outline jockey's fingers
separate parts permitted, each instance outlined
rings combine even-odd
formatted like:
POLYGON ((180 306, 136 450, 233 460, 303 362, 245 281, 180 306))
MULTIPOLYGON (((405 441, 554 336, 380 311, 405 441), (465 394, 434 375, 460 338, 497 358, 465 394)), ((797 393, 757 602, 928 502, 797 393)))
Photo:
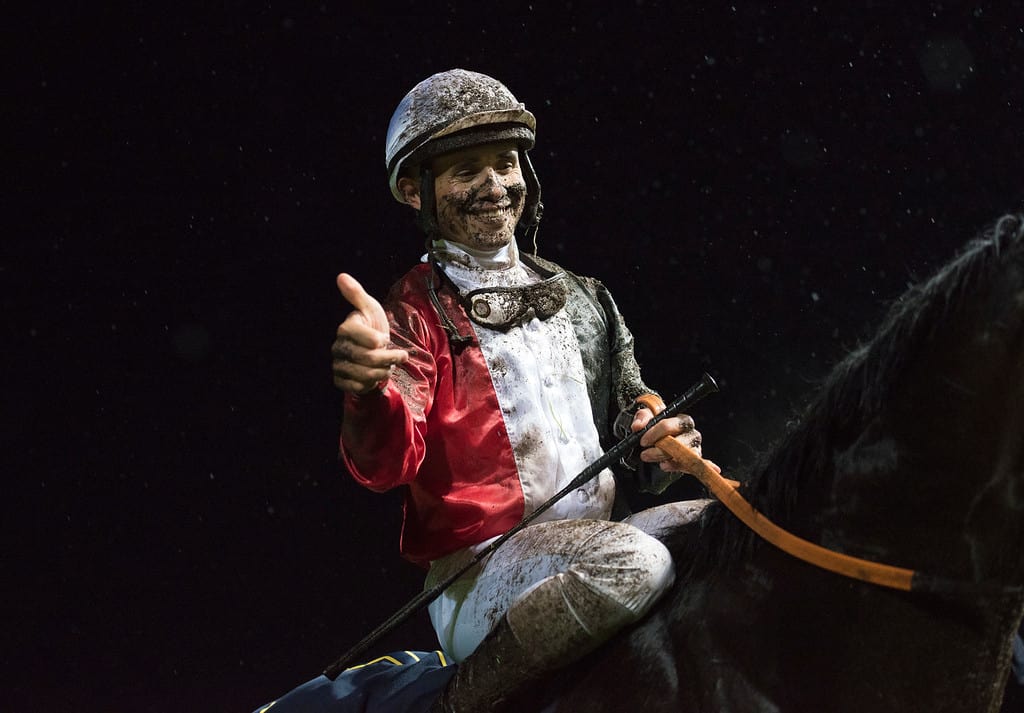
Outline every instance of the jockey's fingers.
POLYGON ((666 436, 678 437, 682 436, 681 442, 690 445, 694 437, 699 439, 700 435, 695 428, 694 420, 689 415, 683 414, 676 417, 668 418, 658 423, 641 437, 640 445, 645 447, 655 445, 657 441, 666 436))
POLYGON ((369 348, 345 339, 339 338, 332 344, 332 355, 334 364, 349 363, 369 367, 385 368, 404 363, 408 360, 408 354, 405 350, 393 349, 369 348))
POLYGON ((650 409, 642 407, 635 413, 633 421, 631 425, 631 431, 635 432, 640 430, 646 426, 654 416, 650 409))
POLYGON ((393 371, 390 367, 381 368, 364 366, 348 362, 335 362, 333 369, 333 377, 334 385, 341 390, 359 394, 365 393, 371 390, 378 384, 388 379, 393 371))
POLYGON ((360 380, 346 379, 335 375, 333 380, 335 387, 342 391, 359 395, 363 395, 368 393, 377 388, 377 384, 383 382, 384 378, 370 382, 364 382, 360 380))
MULTIPOLYGON (((662 468, 668 470, 678 470, 680 469, 674 462, 672 457, 658 446, 654 446, 641 450, 640 459, 644 462, 661 464, 662 468)), ((694 450, 698 456, 702 456, 702 437, 699 431, 694 429, 674 437, 676 440, 694 450)))
POLYGON ((352 311, 342 323, 338 325, 336 338, 350 340, 368 348, 386 348, 389 341, 389 332, 379 330, 371 324, 367 322, 365 317, 360 312, 352 311))
POLYGON ((685 443, 699 452, 702 445, 702 434, 694 428, 686 432, 677 437, 685 443))

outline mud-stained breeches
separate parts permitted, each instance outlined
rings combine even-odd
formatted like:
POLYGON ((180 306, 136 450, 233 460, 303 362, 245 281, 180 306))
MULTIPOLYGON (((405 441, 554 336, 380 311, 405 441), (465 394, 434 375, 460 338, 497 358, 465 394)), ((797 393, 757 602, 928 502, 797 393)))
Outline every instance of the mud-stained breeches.
MULTIPOLYGON (((670 503, 638 513, 622 522, 583 519, 542 522, 525 528, 452 585, 429 608, 431 620, 445 653, 458 662, 466 658, 505 614, 517 639, 532 650, 537 666, 556 667, 589 652, 621 628, 641 618, 675 580, 671 554, 655 536, 665 529, 694 519, 708 501, 670 503)), ((468 561, 486 544, 455 553, 432 563, 425 587, 430 588, 468 561)))

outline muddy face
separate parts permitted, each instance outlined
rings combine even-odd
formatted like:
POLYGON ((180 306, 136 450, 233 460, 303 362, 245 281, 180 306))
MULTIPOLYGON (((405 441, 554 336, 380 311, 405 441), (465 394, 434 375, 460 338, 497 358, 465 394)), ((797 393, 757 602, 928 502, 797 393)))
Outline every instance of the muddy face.
POLYGON ((520 169, 518 152, 513 142, 499 142, 461 150, 436 159, 434 163, 438 224, 444 238, 474 248, 494 249, 508 245, 514 238, 514 229, 523 211, 527 189, 520 169))

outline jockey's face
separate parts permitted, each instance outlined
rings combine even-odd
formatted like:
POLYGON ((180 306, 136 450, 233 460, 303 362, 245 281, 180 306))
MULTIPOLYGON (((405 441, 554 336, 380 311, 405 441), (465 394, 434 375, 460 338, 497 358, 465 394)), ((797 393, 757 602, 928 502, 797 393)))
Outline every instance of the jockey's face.
MULTIPOLYGON (((518 151, 515 142, 496 142, 463 149, 434 158, 432 166, 435 177, 435 191, 438 226, 443 238, 473 248, 498 248, 509 244, 514 238, 514 229, 523 211, 526 194, 526 187, 520 167, 518 151)), ((415 208, 419 208, 418 184, 414 193, 408 190, 416 182, 408 181, 404 186, 407 202, 415 208)))

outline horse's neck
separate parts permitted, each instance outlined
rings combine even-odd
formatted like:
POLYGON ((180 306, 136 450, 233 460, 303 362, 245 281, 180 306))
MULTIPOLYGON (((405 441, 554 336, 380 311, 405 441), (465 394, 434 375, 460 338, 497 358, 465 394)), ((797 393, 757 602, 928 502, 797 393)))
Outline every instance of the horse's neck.
MULTIPOLYGON (((1024 371, 1024 334, 996 345, 977 329, 964 334, 948 334, 949 342, 938 341, 923 352, 894 387, 886 405, 869 418, 864 425, 835 440, 817 502, 809 502, 804 517, 820 523, 822 544, 842 548, 852 554, 960 580, 1017 583, 1024 581, 1024 371)), ((983 325, 995 317, 984 304, 969 320, 983 325)), ((1015 317, 1020 324, 1023 297, 1015 317)))

